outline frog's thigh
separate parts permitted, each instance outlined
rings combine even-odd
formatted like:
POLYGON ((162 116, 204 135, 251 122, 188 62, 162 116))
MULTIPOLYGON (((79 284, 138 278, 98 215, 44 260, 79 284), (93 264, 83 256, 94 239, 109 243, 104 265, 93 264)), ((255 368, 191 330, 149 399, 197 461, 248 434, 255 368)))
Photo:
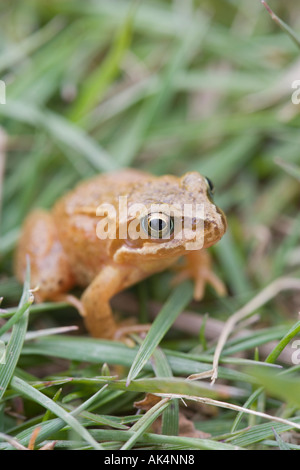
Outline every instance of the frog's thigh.
POLYGON ((212 285, 218 294, 222 296, 226 294, 226 288, 222 281, 217 277, 213 271, 212 267, 212 263, 210 255, 207 250, 203 249, 201 250, 193 250, 189 251, 186 255, 186 264, 175 280, 176 281, 180 281, 189 278, 193 279, 195 284, 194 289, 194 296, 195 300, 199 300, 203 298, 206 282, 212 285))
POLYGON ((26 266, 26 259, 28 254, 30 259, 31 275, 31 287, 38 287, 35 297, 37 301, 42 301, 46 299, 55 299, 57 296, 71 288, 73 284, 73 279, 64 250, 58 238, 57 230, 53 221, 51 214, 42 210, 34 210, 27 218, 24 224, 16 252, 15 265, 15 270, 17 278, 22 282, 24 281, 26 266))
POLYGON ((94 280, 84 292, 81 299, 84 313, 84 320, 87 328, 92 336, 102 338, 113 338, 118 327, 113 316, 110 304, 110 299, 117 293, 135 283, 142 278, 139 271, 132 267, 128 268, 116 265, 112 266, 109 265, 104 267, 94 280))

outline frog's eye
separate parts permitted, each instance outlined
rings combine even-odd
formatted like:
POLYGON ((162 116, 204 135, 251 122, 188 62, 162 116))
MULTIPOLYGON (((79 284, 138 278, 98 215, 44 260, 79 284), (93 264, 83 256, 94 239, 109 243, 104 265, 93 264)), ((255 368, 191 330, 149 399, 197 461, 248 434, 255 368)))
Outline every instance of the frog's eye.
POLYGON ((146 216, 141 220, 141 224, 144 231, 152 238, 158 239, 165 238, 169 236, 173 233, 174 229, 174 220, 172 217, 160 212, 156 212, 158 213, 153 213, 146 216))
POLYGON ((215 189, 214 185, 211 180, 207 177, 205 177, 205 179, 208 189, 211 194, 213 194, 215 189))

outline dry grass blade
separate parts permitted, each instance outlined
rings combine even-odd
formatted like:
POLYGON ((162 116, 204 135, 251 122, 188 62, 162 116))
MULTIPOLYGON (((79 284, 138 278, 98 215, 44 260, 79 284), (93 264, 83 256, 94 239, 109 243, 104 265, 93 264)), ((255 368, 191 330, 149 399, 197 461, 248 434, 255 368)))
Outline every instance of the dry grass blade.
POLYGON ((214 355, 212 370, 199 374, 194 374, 188 377, 193 380, 210 377, 213 385, 218 376, 218 366, 220 357, 223 349, 229 336, 232 332, 237 323, 243 320, 253 313, 259 308, 273 298, 281 291, 294 289, 299 290, 300 288, 300 279, 292 278, 281 278, 276 280, 264 289, 241 309, 239 310, 228 319, 218 340, 214 355))
POLYGON ((262 0, 261 1, 261 2, 266 9, 270 15, 273 21, 280 26, 280 28, 288 34, 296 44, 299 48, 300 46, 300 39, 297 35, 293 30, 293 29, 288 26, 283 20, 276 15, 267 3, 266 1, 262 0))
POLYGON ((300 424, 291 421, 287 419, 276 416, 273 416, 266 413, 261 412, 230 403, 221 401, 206 397, 197 397, 175 394, 162 394, 158 393, 155 395, 167 398, 180 398, 186 400, 190 400, 205 404, 235 411, 242 412, 269 420, 284 424, 291 426, 291 428, 300 429, 300 424))

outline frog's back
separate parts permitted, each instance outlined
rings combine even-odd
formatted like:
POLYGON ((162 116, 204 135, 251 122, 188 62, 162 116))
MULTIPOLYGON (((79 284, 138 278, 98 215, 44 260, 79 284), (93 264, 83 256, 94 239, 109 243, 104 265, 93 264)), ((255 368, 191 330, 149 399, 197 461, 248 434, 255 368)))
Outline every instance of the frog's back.
POLYGON ((80 183, 72 190, 68 193, 56 204, 55 209, 59 208, 64 210, 67 214, 71 214, 76 211, 81 207, 96 207, 105 202, 114 204, 120 195, 130 191, 134 184, 154 177, 142 171, 132 169, 120 170, 116 172, 101 174, 80 183))
POLYGON ((88 283, 98 273, 102 266, 110 262, 110 249, 111 239, 102 240, 97 237, 97 225, 100 219, 96 215, 96 210, 98 206, 104 203, 111 204, 117 208, 119 196, 127 194, 131 192, 134 185, 150 179, 154 177, 144 172, 132 169, 128 169, 110 173, 102 174, 96 176, 79 184, 56 203, 52 211, 55 223, 59 233, 59 237, 66 253, 78 283, 84 285, 88 283))

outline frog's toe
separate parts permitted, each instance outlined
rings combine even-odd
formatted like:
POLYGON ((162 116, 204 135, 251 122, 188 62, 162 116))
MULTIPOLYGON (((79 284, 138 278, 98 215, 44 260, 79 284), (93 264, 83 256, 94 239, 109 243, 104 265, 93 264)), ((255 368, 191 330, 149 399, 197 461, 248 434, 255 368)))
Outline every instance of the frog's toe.
POLYGON ((227 291, 225 285, 217 275, 213 272, 212 267, 211 258, 209 254, 205 249, 200 251, 192 251, 186 255, 186 264, 180 267, 179 268, 179 273, 173 278, 172 283, 173 285, 177 285, 185 280, 190 279, 194 281, 194 299, 198 301, 203 298, 206 284, 210 284, 215 289, 219 296, 225 296, 227 291))
POLYGON ((195 279, 194 294, 194 299, 198 301, 202 299, 204 295, 205 285, 210 284, 215 290, 219 296, 225 296, 227 292, 226 287, 222 280, 216 276, 213 271, 209 271, 205 269, 200 269, 195 279))

